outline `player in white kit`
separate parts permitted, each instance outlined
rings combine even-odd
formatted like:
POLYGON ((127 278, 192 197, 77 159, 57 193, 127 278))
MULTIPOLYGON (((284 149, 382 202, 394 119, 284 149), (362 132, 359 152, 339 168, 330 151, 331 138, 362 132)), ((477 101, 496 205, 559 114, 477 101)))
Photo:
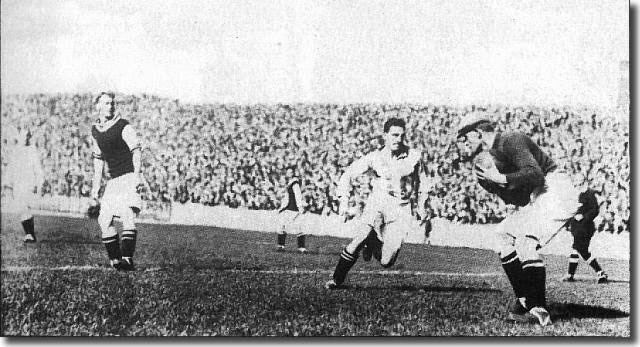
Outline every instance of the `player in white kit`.
POLYGON ((25 243, 32 243, 36 242, 34 223, 34 217, 32 213, 31 208, 37 193, 42 187, 44 182, 44 176, 41 164, 41 160, 35 147, 31 142, 31 133, 25 130, 11 129, 9 132, 8 161, 6 170, 3 179, 7 180, 1 184, 11 188, 13 198, 9 209, 17 212, 25 233, 24 240, 25 243))
MULTIPOLYGON (((340 200, 340 214, 345 215, 351 189, 351 179, 370 170, 375 176, 372 182, 373 190, 368 198, 362 216, 358 219, 354 238, 342 251, 332 279, 325 284, 326 289, 339 288, 345 281, 347 273, 355 263, 362 249, 365 260, 373 255, 384 268, 394 265, 404 240, 413 225, 414 214, 412 204, 424 208, 429 186, 419 152, 408 148, 405 144, 405 122, 398 118, 391 118, 384 124, 385 147, 370 153, 352 163, 345 171, 338 183, 337 194, 340 200)), ((417 215, 418 220, 425 215, 421 210, 417 215)))

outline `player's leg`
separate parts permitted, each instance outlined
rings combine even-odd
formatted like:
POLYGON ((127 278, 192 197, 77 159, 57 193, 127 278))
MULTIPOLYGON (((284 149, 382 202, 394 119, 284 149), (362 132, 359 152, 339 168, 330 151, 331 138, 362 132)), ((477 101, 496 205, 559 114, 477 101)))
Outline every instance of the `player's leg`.
POLYGON ((289 219, 289 212, 285 210, 279 214, 279 226, 277 230, 277 237, 276 241, 277 245, 276 251, 284 251, 286 242, 287 232, 287 227, 290 222, 289 219))
POLYGON ((512 313, 517 314, 524 314, 528 310, 524 310, 524 303, 526 295, 526 285, 522 266, 521 257, 518 253, 515 246, 516 237, 515 236, 519 223, 521 223, 523 213, 520 211, 516 211, 504 219, 496 228, 496 246, 502 267, 512 287, 518 303, 511 308, 512 313))
POLYGON ((25 243, 35 243, 37 240, 35 234, 34 220, 34 216, 29 212, 21 214, 20 218, 23 229, 25 233, 24 240, 25 243))
POLYGON ((292 234, 296 236, 297 248, 300 253, 307 253, 306 242, 306 234, 304 234, 302 225, 301 224, 301 215, 299 212, 295 212, 291 221, 289 224, 289 228, 292 234))
MULTIPOLYGON (((122 246, 121 251, 122 259, 121 270, 131 271, 135 269, 133 258, 135 252, 137 240, 137 229, 135 223, 135 219, 140 211, 142 204, 140 197, 137 192, 136 187, 138 181, 136 175, 131 173, 119 177, 110 181, 113 194, 112 199, 113 205, 116 209, 117 213, 113 213, 119 216, 123 227, 122 238, 122 246)), ((108 193, 105 190, 105 195, 108 193)))
POLYGON ((105 246, 110 263, 110 265, 116 269, 120 269, 121 258, 119 237, 116 229, 113 223, 113 213, 103 207, 102 206, 98 221, 102 234, 102 241, 105 246))
POLYGON ((333 274, 332 279, 324 285, 329 289, 335 288, 343 284, 349 271, 356 262, 360 251, 368 237, 371 226, 365 223, 359 222, 356 228, 354 237, 350 243, 341 251, 340 257, 333 274))
POLYGON ((574 247, 571 252, 569 256, 568 265, 568 269, 567 273, 562 279, 563 281, 568 282, 574 282, 575 280, 574 276, 577 270, 579 260, 580 256, 574 245, 574 247))
POLYGON ((577 256, 579 255, 582 259, 586 261, 589 266, 596 272, 597 278, 597 283, 604 283, 608 282, 608 276, 601 267, 597 259, 588 249, 588 242, 586 245, 584 244, 576 250, 576 265, 578 260, 577 256))
POLYGON ((25 243, 35 243, 36 241, 34 221, 34 217, 29 207, 33 201, 29 201, 34 198, 33 194, 29 193, 27 186, 17 186, 14 190, 14 199, 13 203, 15 206, 15 210, 18 211, 21 224, 25 234, 23 239, 25 243))
POLYGON ((307 252, 306 243, 306 235, 302 233, 301 233, 296 236, 297 242, 298 251, 302 253, 306 253, 307 252))
POLYGON ((388 212, 381 229, 380 229, 382 241, 381 254, 379 261, 382 266, 386 268, 393 266, 397 259, 404 240, 408 232, 412 226, 410 222, 413 218, 410 213, 409 209, 398 207, 391 209, 388 212))
POLYGON ((134 209, 127 207, 122 210, 120 214, 120 220, 122 224, 122 238, 121 242, 122 270, 131 271, 135 269, 133 258, 135 252, 137 240, 137 229, 135 223, 135 218, 137 213, 134 209))

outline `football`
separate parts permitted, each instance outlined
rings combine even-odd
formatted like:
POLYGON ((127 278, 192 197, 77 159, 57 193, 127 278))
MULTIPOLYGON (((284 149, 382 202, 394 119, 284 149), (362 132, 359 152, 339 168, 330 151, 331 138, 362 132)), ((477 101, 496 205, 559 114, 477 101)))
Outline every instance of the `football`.
POLYGON ((474 158, 473 164, 474 162, 474 169, 479 169, 485 171, 491 168, 496 166, 495 158, 488 152, 484 151, 480 153, 474 158))

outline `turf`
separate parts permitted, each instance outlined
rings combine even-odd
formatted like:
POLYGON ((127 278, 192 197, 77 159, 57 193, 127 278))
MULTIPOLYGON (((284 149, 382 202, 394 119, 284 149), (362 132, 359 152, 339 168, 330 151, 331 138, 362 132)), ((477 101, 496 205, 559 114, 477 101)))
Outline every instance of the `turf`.
POLYGON ((341 247, 349 240, 341 238, 307 236, 309 254, 295 252, 295 237, 289 237, 287 252, 275 252, 275 234, 190 226, 140 224, 136 257, 137 272, 116 272, 108 268, 105 252, 95 220, 36 216, 37 244, 23 245, 21 229, 14 216, 3 214, 1 231, 2 261, 2 335, 34 335, 213 336, 385 336, 389 335, 438 336, 603 336, 630 337, 630 305, 629 262, 602 258, 601 263, 614 281, 604 285, 595 284, 593 275, 584 263, 579 264, 579 282, 565 283, 559 281, 566 268, 566 257, 546 256, 548 301, 554 324, 545 328, 529 323, 512 323, 505 320, 507 307, 513 296, 495 253, 484 250, 407 244, 403 248, 397 265, 387 271, 376 263, 359 260, 352 270, 346 289, 327 291, 323 287, 337 261, 341 247))

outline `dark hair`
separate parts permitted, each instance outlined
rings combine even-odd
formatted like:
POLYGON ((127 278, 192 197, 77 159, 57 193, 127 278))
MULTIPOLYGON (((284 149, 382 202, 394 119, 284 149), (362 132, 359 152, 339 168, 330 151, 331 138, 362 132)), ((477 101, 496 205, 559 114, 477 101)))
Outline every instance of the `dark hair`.
POLYGON ((112 117, 115 113, 115 93, 113 92, 106 92, 102 91, 94 100, 94 105, 96 105, 102 96, 109 96, 111 99, 111 105, 110 112, 112 117))
POLYGON ((383 128, 384 133, 388 133, 391 127, 395 127, 393 126, 400 127, 404 129, 405 129, 406 125, 405 121, 402 119, 394 117, 395 118, 390 118, 384 123, 384 127, 383 128))
POLYGON ((485 132, 491 132, 495 131, 495 124, 492 122, 484 122, 486 123, 482 123, 477 126, 477 129, 481 130, 485 132))

